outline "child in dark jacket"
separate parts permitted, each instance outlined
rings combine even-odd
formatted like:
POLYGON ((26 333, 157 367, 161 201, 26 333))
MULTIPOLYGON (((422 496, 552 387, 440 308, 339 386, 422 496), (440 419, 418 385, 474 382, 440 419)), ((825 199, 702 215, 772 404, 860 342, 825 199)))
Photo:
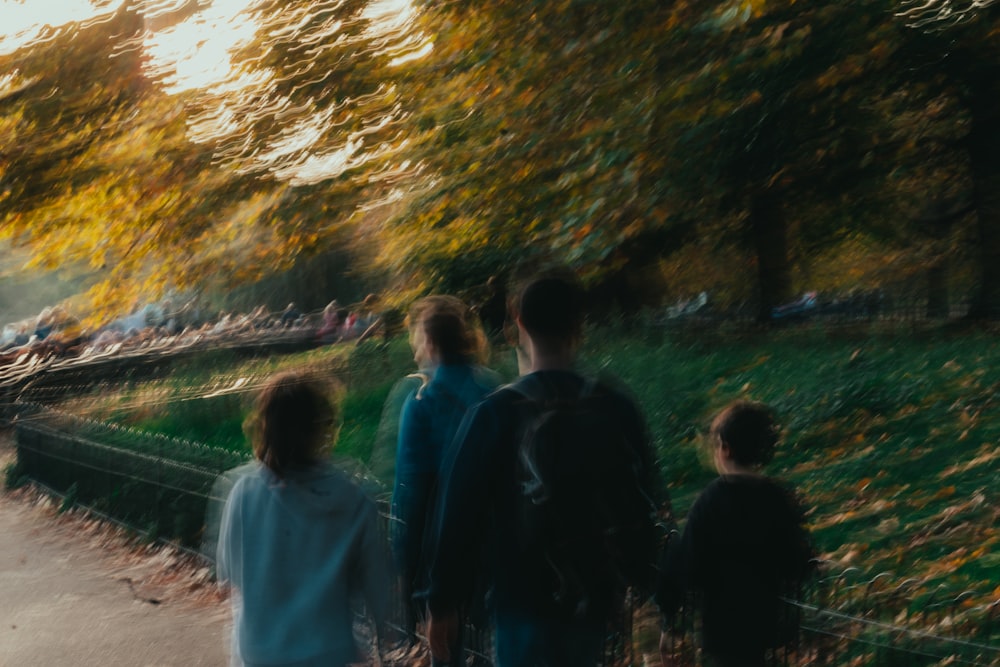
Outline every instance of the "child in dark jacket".
MULTIPOLYGON (((710 434, 715 466, 720 475, 703 490, 690 511, 682 537, 663 554, 656 601, 669 620, 675 614, 689 592, 697 593, 702 621, 701 643, 706 664, 721 667, 756 667, 764 665, 767 650, 788 643, 794 630, 793 615, 781 599, 810 573, 813 553, 802 510, 794 494, 779 482, 763 475, 760 469, 772 459, 779 435, 771 410, 762 404, 740 401, 727 406, 713 421, 710 434)), ((664 665, 669 664, 664 650, 664 665)), ((663 637, 664 648, 669 637, 663 637)))

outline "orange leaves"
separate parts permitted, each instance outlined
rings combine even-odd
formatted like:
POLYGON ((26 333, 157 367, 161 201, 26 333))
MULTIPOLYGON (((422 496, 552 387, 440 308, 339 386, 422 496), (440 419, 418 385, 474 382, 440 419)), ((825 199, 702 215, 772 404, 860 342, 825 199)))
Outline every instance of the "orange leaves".
POLYGON ((944 486, 939 489, 934 493, 932 497, 937 500, 948 498, 954 495, 956 491, 956 486, 944 486))
POLYGON ((954 465, 947 468, 940 473, 940 478, 946 478, 951 476, 969 471, 977 467, 992 463, 1000 459, 1000 446, 994 446, 987 444, 980 449, 980 453, 969 461, 954 465))
POLYGON ((577 242, 581 241, 594 231, 594 227, 593 223, 588 223, 579 227, 572 232, 573 237, 577 242))

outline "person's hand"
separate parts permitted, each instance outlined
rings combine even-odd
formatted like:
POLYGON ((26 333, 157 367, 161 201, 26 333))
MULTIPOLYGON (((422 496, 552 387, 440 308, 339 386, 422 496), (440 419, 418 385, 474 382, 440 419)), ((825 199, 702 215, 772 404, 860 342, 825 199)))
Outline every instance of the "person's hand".
POLYGON ((459 620, 457 612, 452 611, 442 615, 436 615, 430 614, 427 625, 427 634, 432 656, 437 660, 445 662, 451 662, 450 649, 457 637, 459 620))

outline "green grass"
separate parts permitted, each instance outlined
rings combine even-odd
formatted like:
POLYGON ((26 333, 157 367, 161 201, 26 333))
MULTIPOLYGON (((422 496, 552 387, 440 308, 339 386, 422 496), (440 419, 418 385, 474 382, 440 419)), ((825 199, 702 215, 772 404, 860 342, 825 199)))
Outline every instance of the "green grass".
POLYGON ((810 517, 819 549, 830 559, 876 571, 885 569, 938 578, 960 586, 979 584, 986 594, 997 584, 984 565, 997 552, 999 508, 996 492, 1000 478, 1000 383, 995 369, 1000 368, 1000 346, 993 335, 935 335, 921 338, 875 337, 859 341, 828 336, 820 332, 794 332, 706 347, 702 344, 650 346, 639 343, 596 347, 598 364, 628 380, 645 407, 678 514, 684 515, 700 488, 714 475, 706 466, 698 466, 705 428, 713 413, 731 400, 745 397, 774 405, 785 425, 785 440, 769 472, 793 483, 813 510, 810 517))
MULTIPOLYGON (((817 328, 738 337, 709 330, 698 336, 639 336, 607 328, 593 333, 581 357, 585 368, 619 377, 633 392, 647 416, 662 472, 679 517, 684 515, 700 489, 715 475, 705 463, 702 438, 712 414, 729 402, 741 397, 767 402, 777 410, 785 429, 784 442, 768 472, 793 484, 804 497, 818 547, 824 555, 842 564, 937 578, 957 586, 975 585, 986 593, 996 585, 1000 474, 1000 348, 994 334, 926 332, 917 337, 895 333, 867 336, 831 334, 817 328)), ((168 378, 78 400, 71 409, 141 428, 231 448, 244 448, 241 426, 253 386, 275 370, 292 367, 315 368, 339 377, 346 387, 337 452, 391 473, 392 436, 379 428, 385 402, 396 382, 414 368, 406 342, 400 339, 389 345, 337 346, 277 359, 242 360, 220 356, 181 366, 168 378), (243 391, 224 391, 209 399, 191 399, 192 389, 219 391, 240 378, 249 378, 243 391)), ((495 362, 509 378, 515 366, 509 350, 495 362)))

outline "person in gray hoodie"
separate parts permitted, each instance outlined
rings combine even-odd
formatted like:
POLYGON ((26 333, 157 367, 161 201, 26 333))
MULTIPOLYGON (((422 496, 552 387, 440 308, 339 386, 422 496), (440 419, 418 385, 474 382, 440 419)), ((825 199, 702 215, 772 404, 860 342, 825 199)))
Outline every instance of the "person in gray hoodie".
POLYGON ((270 379, 261 392, 248 423, 256 464, 244 467, 232 487, 223 509, 217 547, 217 577, 232 586, 233 613, 232 664, 250 666, 337 667, 364 660, 354 639, 352 603, 362 601, 380 629, 386 613, 388 572, 385 551, 379 538, 375 503, 355 484, 326 460, 325 446, 334 431, 337 413, 322 383, 299 373, 282 373, 270 379))

